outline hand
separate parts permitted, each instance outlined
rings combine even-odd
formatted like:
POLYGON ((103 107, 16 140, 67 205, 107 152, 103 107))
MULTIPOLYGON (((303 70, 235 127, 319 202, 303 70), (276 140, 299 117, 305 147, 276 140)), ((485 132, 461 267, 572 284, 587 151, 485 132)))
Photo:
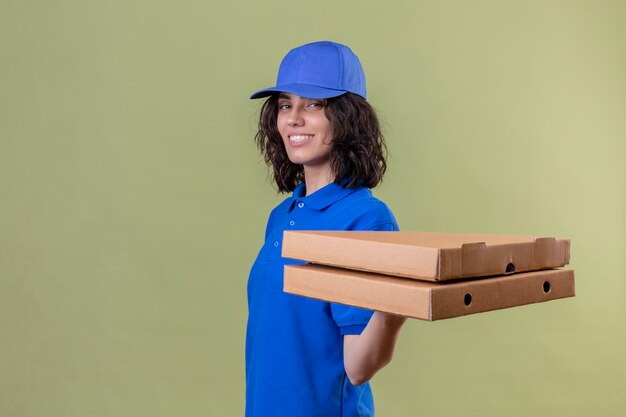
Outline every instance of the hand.
POLYGON ((360 335, 344 335, 344 366, 349 379, 353 385, 359 385, 369 380, 379 370, 391 361, 398 336, 401 328, 407 318, 402 316, 379 311, 375 311, 368 324, 360 335))

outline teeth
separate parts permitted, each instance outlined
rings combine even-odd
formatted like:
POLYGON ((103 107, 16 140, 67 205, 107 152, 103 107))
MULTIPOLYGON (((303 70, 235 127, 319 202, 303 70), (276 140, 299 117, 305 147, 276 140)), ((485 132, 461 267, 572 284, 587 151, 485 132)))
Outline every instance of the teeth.
POLYGON ((303 142, 311 138, 313 136, 305 135, 293 135, 295 136, 290 136, 290 140, 297 143, 303 142))

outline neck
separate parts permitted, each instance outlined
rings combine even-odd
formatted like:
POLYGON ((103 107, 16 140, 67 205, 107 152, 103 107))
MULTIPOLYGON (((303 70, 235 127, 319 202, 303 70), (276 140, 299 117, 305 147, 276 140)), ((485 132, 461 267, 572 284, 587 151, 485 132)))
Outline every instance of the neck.
POLYGON ((305 180, 306 196, 310 195, 316 191, 333 182, 335 178, 331 170, 327 167, 305 167, 304 172, 305 176, 305 180))

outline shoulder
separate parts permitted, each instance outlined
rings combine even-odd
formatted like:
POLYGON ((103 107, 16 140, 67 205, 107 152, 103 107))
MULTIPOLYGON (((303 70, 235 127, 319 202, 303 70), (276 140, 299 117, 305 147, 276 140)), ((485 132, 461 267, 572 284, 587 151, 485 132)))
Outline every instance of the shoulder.
POLYGON ((270 213, 270 218, 271 220, 274 216, 275 217, 283 215, 289 211, 290 206, 293 201, 293 197, 287 197, 280 203, 275 207, 274 207, 270 213))
POLYGON ((400 230, 392 211, 386 203, 375 197, 370 189, 364 188, 360 188, 346 198, 337 203, 337 209, 346 211, 350 217, 350 230, 400 230))
POLYGON ((281 219, 288 215, 290 205, 292 202, 292 197, 287 197, 270 212, 266 226, 265 236, 265 240, 267 240, 268 235, 277 223, 281 223, 281 219))

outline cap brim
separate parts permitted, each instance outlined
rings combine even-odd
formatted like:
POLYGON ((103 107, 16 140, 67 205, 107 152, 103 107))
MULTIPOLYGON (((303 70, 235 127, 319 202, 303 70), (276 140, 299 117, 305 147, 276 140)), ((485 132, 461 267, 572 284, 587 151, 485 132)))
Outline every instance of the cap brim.
POLYGON ((339 90, 322 87, 306 84, 299 84, 295 83, 293 84, 288 84, 267 88, 256 92, 250 96, 250 99, 254 99, 266 97, 278 92, 284 92, 294 94, 302 97, 314 99, 322 99, 336 97, 346 93, 346 90, 339 90))

